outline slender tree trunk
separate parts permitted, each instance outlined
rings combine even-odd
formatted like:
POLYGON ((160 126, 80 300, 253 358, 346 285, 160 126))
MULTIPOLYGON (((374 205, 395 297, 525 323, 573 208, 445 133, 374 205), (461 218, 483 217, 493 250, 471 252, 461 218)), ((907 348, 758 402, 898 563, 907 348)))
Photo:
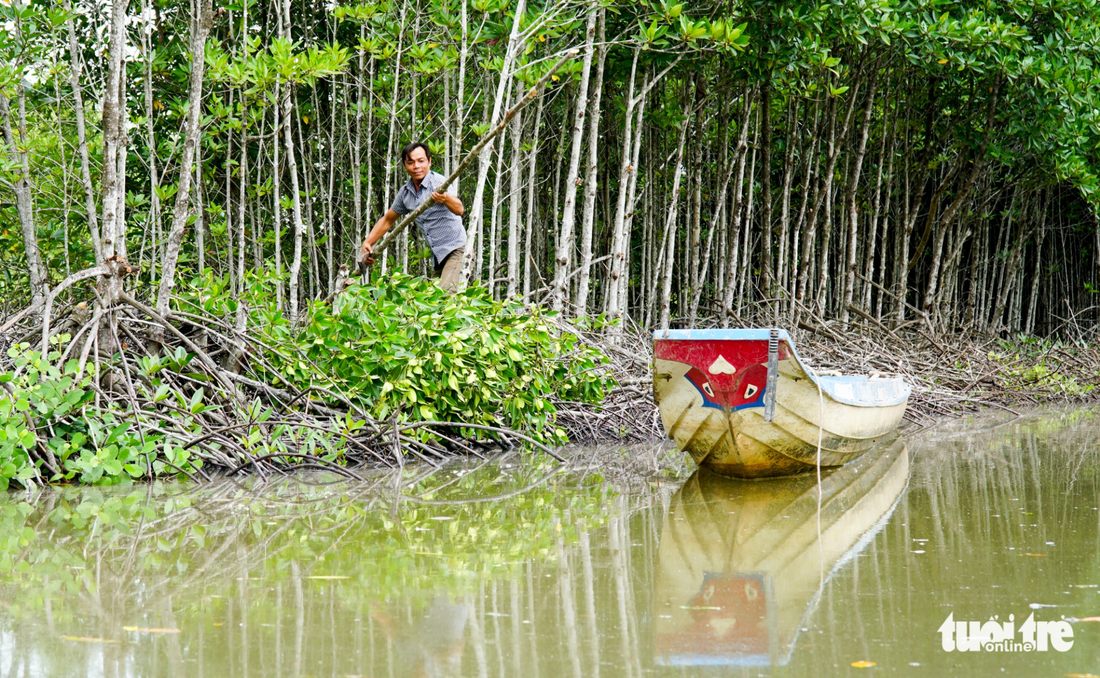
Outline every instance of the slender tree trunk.
POLYGON ((532 278, 532 268, 534 253, 532 246, 535 235, 538 231, 535 227, 537 171, 538 167, 537 159, 540 142, 541 123, 545 96, 544 90, 539 90, 530 152, 528 162, 527 196, 523 258, 523 301, 528 304, 534 284, 532 278))
POLYGON ((788 121, 785 142, 787 147, 784 162, 783 184, 780 211, 780 226, 778 260, 778 285, 782 291, 782 301, 776 306, 779 314, 790 310, 790 298, 793 294, 789 277, 792 266, 789 265, 790 252, 796 252, 797 248, 790 245, 790 211, 793 174, 796 167, 795 151, 797 147, 794 136, 799 126, 798 114, 800 107, 793 99, 788 102, 788 121))
MULTIPOLYGON (((683 270, 687 272, 688 282, 686 292, 693 299, 696 291, 700 287, 702 236, 702 225, 701 218, 703 174, 702 170, 705 160, 703 140, 704 136, 704 124, 703 105, 698 105, 695 110, 694 120, 691 124, 694 130, 690 164, 689 197, 687 212, 688 237, 684 252, 685 258, 683 270)), ((695 93, 696 100, 702 102, 705 95, 703 91, 705 86, 703 74, 697 71, 694 75, 695 93)), ((688 326, 693 325, 694 319, 688 312, 688 326)), ((681 306, 690 309, 690 302, 681 306)))
POLYGON ((1018 224, 1015 236, 1012 240, 1012 246, 1008 256, 1003 266, 1002 283, 997 287, 996 300, 991 318, 991 325, 993 329, 1003 328, 1008 325, 1004 317, 1009 298, 1014 286, 1013 282, 1020 266, 1025 244, 1031 235, 1028 223, 1031 218, 1031 199, 1025 199, 1020 209, 1020 216, 1017 220, 1018 224))
MULTIPOLYGON (((455 103, 455 119, 456 141, 454 147, 454 156, 453 165, 457 166, 461 156, 464 136, 464 126, 466 122, 465 94, 466 66, 469 48, 468 23, 468 0, 461 0, 460 21, 461 29, 457 91, 455 103)), ((453 185, 453 191, 456 195, 460 195, 460 183, 461 177, 456 177, 453 185)), ((466 248, 470 249, 471 244, 468 239, 466 248)))
MULTIPOLYGON (((893 132, 887 135, 885 119, 883 126, 883 133, 879 149, 874 194, 870 222, 870 236, 866 243, 863 268, 869 281, 875 281, 877 276, 881 276, 881 268, 876 265, 876 258, 879 251, 878 242, 880 237, 885 244, 888 234, 890 201, 889 190, 892 185, 892 173, 894 150, 894 140, 896 136, 899 117, 896 107, 893 114, 893 132), (884 175, 887 181, 887 195, 884 201, 882 195, 884 175), (887 143, 889 139, 889 151, 887 143)), ((870 312, 871 308, 873 286, 869 283, 863 283, 860 307, 870 312)), ((891 93, 887 92, 884 100, 889 101, 891 93)), ((879 294, 877 298, 881 301, 883 295, 879 294)), ((881 314, 876 312, 875 317, 880 318, 881 314)), ((884 284, 883 280, 878 280, 879 284, 884 284)), ((886 249, 883 244, 882 251, 886 249)))
POLYGON ((557 241, 555 261, 555 273, 551 291, 551 308, 555 311, 562 311, 568 295, 568 277, 574 246, 574 231, 579 170, 584 131, 584 123, 588 102, 588 90, 594 51, 593 45, 597 26, 598 10, 594 6, 589 12, 585 31, 586 41, 580 81, 575 102, 575 112, 572 127, 572 135, 568 167, 565 181, 563 214, 557 241))
MULTIPOLYGON (((638 179, 640 172, 636 171, 630 174, 628 184, 627 200, 628 210, 625 216, 624 230, 625 234, 624 264, 622 277, 618 280, 619 307, 622 311, 624 320, 628 314, 629 289, 631 242, 630 235, 633 231, 633 222, 636 211, 637 191, 638 179)), ((635 122, 635 129, 639 131, 634 135, 634 144, 631 165, 636 168, 640 167, 640 153, 643 137, 644 112, 646 105, 646 100, 644 96, 637 106, 635 122)))
MULTIPOLYGON (((797 299, 803 300, 809 288, 810 269, 817 223, 822 204, 828 201, 831 206, 832 188, 836 164, 848 130, 858 97, 859 89, 858 83, 851 92, 845 117, 838 132, 836 128, 838 110, 835 99, 830 99, 830 110, 827 126, 831 129, 825 169, 818 181, 818 187, 809 216, 809 226, 803 238, 797 299)), ((825 230, 831 230, 830 208, 826 205, 825 230)), ((828 237, 822 237, 822 257, 827 253, 828 237)), ((823 285, 826 271, 822 269, 821 273, 823 285)))
MULTIPOLYGON (((239 147, 239 174, 238 192, 239 196, 236 234, 237 238, 235 270, 239 288, 243 291, 246 265, 246 206, 248 197, 249 166, 247 129, 242 126, 242 132, 239 147)), ((242 106, 247 111, 247 101, 246 94, 242 91, 241 96, 242 106)), ((234 263, 230 261, 230 266, 234 268, 234 263)))
POLYGON ((21 79, 17 84, 17 104, 20 108, 18 135, 17 140, 12 128, 9 103, 5 94, 0 91, 0 114, 3 118, 3 131, 12 161, 18 168, 18 177, 12 184, 16 198, 17 213, 21 228, 31 292, 31 303, 35 308, 40 306, 45 302, 47 291, 47 273, 41 257, 35 228, 32 199, 29 179, 30 175, 29 156, 27 150, 23 83, 21 79))
MULTIPOLYGON (((284 138, 287 161, 287 167, 290 179, 292 213, 294 232, 293 257, 289 272, 288 300, 289 304, 289 319, 293 322, 297 321, 300 298, 299 291, 300 282, 299 277, 302 260, 302 247, 306 229, 303 219, 294 136, 294 127, 292 123, 294 90, 293 84, 289 83, 284 93, 283 106, 284 138)), ((285 36, 288 41, 291 33, 290 0, 283 0, 285 36)))
MULTIPOLYGON (((335 132, 336 121, 334 109, 330 109, 331 123, 328 127, 327 133, 328 149, 329 153, 326 165, 327 177, 327 188, 325 198, 325 229, 326 269, 327 279, 325 287, 328 294, 333 293, 335 280, 337 274, 334 250, 334 242, 337 236, 336 229, 334 206, 335 178, 336 171, 335 132)), ((356 165, 353 172, 358 175, 360 168, 356 165)), ((331 88, 335 90, 335 81, 331 88)))
POLYGON ((760 95, 760 112, 762 148, 762 192, 761 196, 762 208, 761 218, 762 222, 760 231, 762 240, 761 291, 765 301, 773 310, 773 318, 778 319, 778 302, 774 300, 773 277, 772 187, 771 182, 772 160, 772 135, 770 115, 771 111, 771 74, 765 73, 760 95))
MULTIPOLYGON (((363 127, 363 106, 371 107, 370 102, 364 99, 363 90, 363 77, 367 55, 366 50, 360 50, 358 54, 357 67, 355 74, 355 99, 354 134, 352 142, 352 204, 353 210, 355 239, 356 243, 362 242, 365 237, 364 228, 362 190, 362 149, 363 127)), ((360 39, 365 39, 365 23, 360 23, 360 39)))
POLYGON ((752 270, 752 245, 754 240, 752 229, 755 202, 754 197, 757 156, 759 145, 760 130, 758 125, 754 132, 754 136, 751 146, 751 156, 749 165, 748 178, 747 200, 744 206, 745 214, 743 221, 745 227, 741 229, 744 233, 744 248, 741 258, 742 264, 739 276, 738 292, 736 296, 737 302, 737 315, 742 316, 742 308, 746 301, 746 296, 747 281, 752 270))
POLYGON ((574 303, 578 317, 583 317, 587 312, 591 270, 593 255, 593 232, 595 213, 599 163, 599 153, 603 145, 599 140, 599 129, 601 118, 601 105, 607 49, 606 40, 606 10, 600 8, 599 15, 598 39, 599 45, 595 79, 588 117, 588 153, 586 175, 584 182, 584 204, 582 214, 582 225, 580 255, 580 269, 576 296, 574 303))
POLYGON ((722 323, 728 326, 737 286, 738 276, 739 237, 744 213, 744 187, 745 169, 748 152, 748 132, 753 109, 751 92, 747 91, 743 95, 743 111, 737 146, 735 153, 736 176, 733 190, 734 204, 731 210, 731 223, 728 236, 727 273, 722 299, 722 323))
MULTIPOLYGON (((283 123, 281 114, 282 86, 277 78, 274 92, 276 105, 272 106, 273 125, 272 130, 273 214, 273 234, 274 260, 276 279, 276 301, 278 308, 283 309, 284 291, 281 232, 283 224, 281 183, 282 167, 280 162, 281 150, 280 136, 283 123)), ((281 12, 278 13, 281 34, 281 12)))
POLYGON ((668 329, 670 325, 671 292, 674 264, 674 256, 676 236, 675 227, 677 219, 678 202, 683 168, 682 160, 687 131, 691 125, 688 116, 691 104, 686 95, 682 121, 673 168, 673 180, 663 237, 662 241, 668 243, 663 260, 663 266, 659 267, 662 277, 661 291, 659 300, 660 310, 659 329, 668 329))
MULTIPOLYGON (((149 0, 142 0, 142 18, 146 24, 141 31, 141 42, 144 59, 144 88, 146 128, 150 190, 149 233, 152 241, 150 270, 156 271, 161 249, 161 209, 159 193, 159 179, 156 160, 157 146, 154 131, 153 64, 154 57, 150 37, 152 31, 149 0)), ((139 260, 144 261, 144 247, 139 254, 139 260)))
MULTIPOLYGON (((114 274, 100 278, 100 302, 106 309, 118 303, 123 289, 121 276, 125 273, 126 243, 125 211, 119 208, 125 193, 125 176, 120 172, 125 166, 123 159, 127 151, 127 141, 125 131, 125 62, 124 47, 126 39, 125 31, 128 0, 122 0, 112 5, 109 44, 102 113, 103 158, 101 175, 102 213, 102 241, 96 245, 102 248, 101 257, 104 262, 110 262, 114 274)), ((112 353, 114 333, 108 323, 101 327, 100 336, 101 349, 112 353)))
POLYGON ((1027 322, 1025 330, 1028 334, 1034 336, 1036 331, 1036 319, 1043 269, 1043 249, 1047 234, 1045 224, 1039 223, 1035 244, 1035 255, 1032 282, 1028 299, 1028 305, 1027 322))
MULTIPOLYGON (((398 39, 393 77, 393 85, 390 103, 390 116, 384 165, 385 170, 382 190, 383 202, 379 209, 383 214, 391 205, 397 190, 394 178, 394 168, 399 159, 395 157, 396 126, 398 114, 399 92, 399 87, 401 80, 401 65, 404 52, 404 40, 407 34, 406 27, 406 19, 409 2, 402 2, 402 7, 399 22, 400 30, 398 34, 398 39)), ((383 255, 381 265, 382 274, 386 273, 389 259, 383 255)), ((407 241, 407 233, 399 244, 404 245, 407 241)), ((400 247, 400 251, 406 251, 406 247, 400 247)))
POLYGON ((846 326, 849 322, 849 307, 853 302, 855 287, 859 233, 859 215, 856 198, 868 141, 878 79, 877 65, 872 65, 872 70, 858 143, 849 179, 845 198, 848 217, 848 236, 845 261, 845 272, 842 302, 840 306, 840 321, 846 326))
MULTIPOLYGON (((512 121, 511 147, 509 205, 508 256, 508 267, 506 297, 511 298, 516 295, 522 256, 519 249, 520 230, 523 226, 520 220, 521 202, 521 176, 523 169, 523 153, 521 147, 522 111, 512 121)), ((516 99, 518 100, 524 96, 521 84, 517 84, 516 99)))
POLYGON ((937 111, 936 82, 933 78, 929 83, 929 93, 925 113, 924 146, 918 166, 918 178, 907 186, 907 199, 904 220, 898 231, 898 240, 900 247, 896 263, 897 272, 895 276, 894 287, 895 309, 898 324, 905 322, 907 307, 906 302, 908 287, 910 252, 910 242, 915 224, 921 207, 930 169, 930 162, 935 145, 933 131, 934 116, 937 111))
MULTIPOLYGON (((717 194, 714 211, 710 221, 707 239, 702 256, 702 267, 697 288, 693 292, 689 315, 689 326, 695 327, 703 290, 707 283, 709 270, 711 265, 712 248, 716 232, 721 240, 725 236, 729 184, 733 173, 733 165, 728 147, 729 122, 729 98, 723 97, 723 102, 718 122, 719 128, 719 153, 721 159, 718 163, 719 175, 723 177, 721 187, 717 194)), ((724 267, 719 267, 714 278, 719 281, 724 280, 724 267)), ((717 262, 724 262, 722 243, 720 239, 718 250, 717 262)))
MULTIPOLYGON (((202 88, 206 39, 213 22, 212 0, 199 0, 195 3, 199 11, 192 21, 190 45, 191 67, 188 110, 184 133, 184 142, 172 224, 165 251, 156 307, 158 313, 167 318, 170 311, 169 306, 172 290, 175 284, 175 270, 177 265, 184 232, 190 212, 190 184, 196 146, 201 142, 202 88)), ((245 196, 240 197, 243 204, 245 196)))
MULTIPOLYGON (((491 294, 494 299, 498 299, 498 280, 499 267, 497 261, 497 257, 501 250, 499 243, 500 220, 499 216, 504 197, 501 187, 504 174, 503 170, 504 152, 507 145, 503 138, 497 148, 496 160, 493 172, 493 191, 490 215, 489 261, 489 272, 486 282, 491 294)), ((511 106, 510 98, 505 104, 505 111, 511 106)))
POLYGON ((611 271, 606 289, 605 306, 608 317, 614 320, 622 318, 623 310, 620 306, 620 281, 625 272, 626 246, 627 237, 624 230, 627 194, 630 174, 636 169, 631 165, 631 146, 634 120, 633 115, 636 77, 639 54, 639 50, 634 50, 629 83, 624 95, 625 102, 624 125, 618 185, 619 189, 613 226, 611 249, 611 271))
POLYGON ((196 240, 196 261, 197 273, 201 276, 206 269, 205 250, 205 204, 203 194, 203 173, 202 144, 197 144, 195 151, 195 184, 194 189, 195 215, 194 229, 196 240))
MULTIPOLYGON (((479 159, 479 167, 474 196, 469 214, 467 233, 467 246, 460 281, 460 287, 465 284, 474 268, 475 260, 480 261, 479 245, 473 240, 481 230, 484 217, 485 186, 492 161, 492 150, 495 142, 491 142, 483 151, 479 159)), ((525 11, 526 0, 519 0, 514 11, 514 16, 505 56, 502 64, 491 116, 489 120, 489 129, 493 129, 499 122, 512 73, 512 66, 520 48, 520 23, 525 11)), ((465 2, 462 9, 465 13, 465 2)))
MULTIPOLYGON (((94 190, 91 177, 83 97, 81 82, 82 72, 82 63, 72 15, 66 19, 69 41, 70 71, 70 80, 73 92, 78 148, 81 160, 81 176, 85 197, 85 206, 90 237, 97 266, 103 264, 94 190)), ((64 0, 64 7, 67 13, 72 11, 69 0, 64 0)))
POLYGON ((971 189, 981 172, 983 164, 982 158, 977 158, 972 161, 971 171, 961 185, 954 199, 940 218, 935 229, 935 242, 932 253, 932 261, 929 271, 929 278, 924 297, 923 310, 927 313, 931 308, 937 293, 944 237, 963 205, 968 199, 971 189))

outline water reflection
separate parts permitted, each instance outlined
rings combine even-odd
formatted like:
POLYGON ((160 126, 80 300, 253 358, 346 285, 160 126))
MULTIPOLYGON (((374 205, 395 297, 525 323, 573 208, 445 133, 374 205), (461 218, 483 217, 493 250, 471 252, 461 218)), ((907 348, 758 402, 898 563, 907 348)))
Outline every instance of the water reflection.
POLYGON ((814 475, 764 481, 738 481, 699 469, 675 495, 661 530, 655 597, 656 664, 673 666, 732 665, 759 666, 788 663, 798 632, 834 568, 863 548, 893 510, 908 480, 909 464, 904 442, 896 436, 859 460, 825 474, 819 488, 814 475))
POLYGON ((851 665, 868 660, 897 675, 1053 675, 1094 673, 1100 653, 1100 624, 1075 623, 1073 650, 1041 654, 945 653, 936 630, 948 615, 968 620, 1035 614, 1037 620, 1100 617, 1100 425, 1088 411, 970 422, 909 438, 907 454, 900 444, 823 477, 820 510, 814 477, 735 484, 700 474, 688 479, 636 475, 611 481, 595 475, 607 459, 584 457, 587 470, 563 471, 510 461, 380 476, 369 483, 317 485, 296 481, 214 486, 166 485, 80 489, 0 497, 0 676, 207 677, 373 676, 446 676, 543 678, 726 675, 870 675, 851 665))

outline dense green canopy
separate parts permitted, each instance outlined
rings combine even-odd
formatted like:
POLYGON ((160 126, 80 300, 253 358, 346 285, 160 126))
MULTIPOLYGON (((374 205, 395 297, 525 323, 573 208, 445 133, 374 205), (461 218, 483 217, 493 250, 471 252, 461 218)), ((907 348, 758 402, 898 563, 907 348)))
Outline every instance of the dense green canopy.
MULTIPOLYGON (((1088 306, 1096 288, 1097 87, 1100 8, 1091 2, 949 2, 942 0, 685 2, 405 0, 338 6, 316 2, 218 2, 208 10, 155 0, 133 0, 126 9, 121 139, 102 135, 101 117, 110 79, 111 9, 95 4, 14 0, 0 7, 0 84, 5 138, 0 206, 1 297, 12 311, 71 273, 108 258, 95 255, 96 220, 113 224, 103 197, 120 187, 103 173, 103 154, 120 145, 125 254, 137 274, 126 284, 149 297, 166 277, 209 269, 240 286, 245 270, 269 267, 287 287, 278 296, 294 318, 307 299, 325 297, 404 177, 395 151, 410 140, 427 140, 439 171, 450 169, 565 48, 582 50, 457 184, 471 238, 469 275, 500 295, 517 294, 581 313, 605 311, 643 324, 725 322, 754 308, 850 320, 849 309, 900 324, 919 311, 944 328, 957 324, 1048 333, 1088 306), (202 79, 191 83, 193 54, 205 54, 202 79), (181 164, 195 176, 179 199, 181 164), (192 135, 186 113, 201 105, 192 135)), ((393 266, 419 271, 418 241, 402 238, 393 266)))

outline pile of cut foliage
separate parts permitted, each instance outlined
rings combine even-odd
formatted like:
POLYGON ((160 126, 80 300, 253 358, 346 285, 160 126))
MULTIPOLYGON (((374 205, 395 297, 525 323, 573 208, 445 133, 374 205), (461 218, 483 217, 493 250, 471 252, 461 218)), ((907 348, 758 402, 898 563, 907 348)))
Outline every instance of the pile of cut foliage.
POLYGON ((194 477, 251 470, 266 475, 301 468, 332 468, 353 478, 362 464, 401 466, 411 457, 434 465, 455 454, 481 456, 487 448, 524 445, 553 454, 548 446, 567 442, 567 433, 556 425, 555 402, 584 403, 595 409, 615 382, 604 354, 578 330, 543 310, 513 301, 495 301, 479 286, 451 296, 424 279, 396 274, 375 285, 352 285, 332 300, 311 305, 296 323, 281 313, 272 277, 252 275, 241 291, 231 292, 227 280, 208 277, 179 290, 169 324, 138 301, 114 308, 104 319, 62 315, 44 352, 35 328, 9 346, 0 374, 0 487, 63 482, 114 483, 181 473, 194 477), (110 335, 119 338, 111 355, 101 350, 102 322, 111 322, 110 335))

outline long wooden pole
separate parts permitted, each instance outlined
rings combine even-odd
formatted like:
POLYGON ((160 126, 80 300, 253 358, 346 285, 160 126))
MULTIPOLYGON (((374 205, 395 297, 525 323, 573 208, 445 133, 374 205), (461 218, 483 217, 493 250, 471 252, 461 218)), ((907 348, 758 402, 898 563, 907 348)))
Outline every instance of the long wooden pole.
MULTIPOLYGON (((514 116, 536 97, 538 92, 564 63, 579 54, 580 50, 572 49, 567 52, 534 84, 523 98, 514 107, 507 111, 499 123, 478 142, 455 169, 435 191, 442 194, 460 174, 476 159, 487 145, 506 128, 514 116)), ((379 255, 392 245, 398 235, 422 213, 435 202, 427 200, 417 208, 408 214, 395 226, 390 230, 373 250, 373 256, 379 255)), ((358 261, 359 270, 362 275, 366 275, 368 266, 361 252, 358 261)))

